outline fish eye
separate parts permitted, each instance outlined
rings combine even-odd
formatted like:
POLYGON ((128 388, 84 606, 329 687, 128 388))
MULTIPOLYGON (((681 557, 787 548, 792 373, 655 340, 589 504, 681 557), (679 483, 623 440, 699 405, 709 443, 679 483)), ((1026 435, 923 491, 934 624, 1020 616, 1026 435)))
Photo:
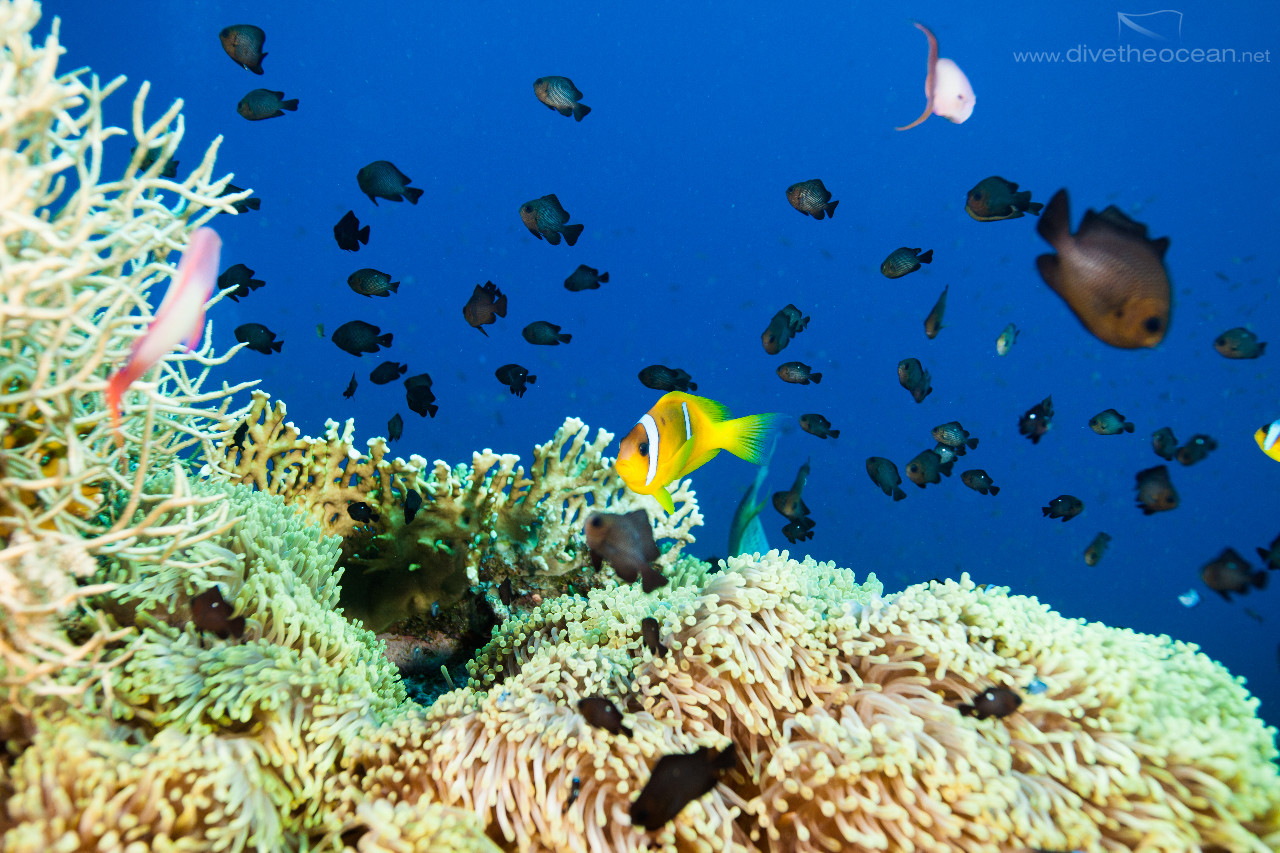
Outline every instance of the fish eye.
POLYGON ((646 440, 645 442, 641 442, 638 446, 638 452, 643 456, 649 456, 649 444, 646 440))
POLYGON ((1147 318, 1144 323, 1144 327, 1148 332, 1155 333, 1161 331, 1162 323, 1160 318, 1153 316, 1147 318))
POLYGON ((594 516, 589 520, 589 524, 593 527, 597 528, 603 526, 603 519, 599 516, 594 516))

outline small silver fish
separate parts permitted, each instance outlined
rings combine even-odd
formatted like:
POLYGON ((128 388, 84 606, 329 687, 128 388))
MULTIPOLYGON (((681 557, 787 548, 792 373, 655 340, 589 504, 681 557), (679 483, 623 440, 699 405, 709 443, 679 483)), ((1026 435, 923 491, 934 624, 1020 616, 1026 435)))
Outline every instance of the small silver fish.
POLYGON ((996 350, 998 355, 1003 356, 1009 352, 1016 341, 1019 331, 1015 324, 1011 323, 1006 326, 997 339, 996 344, 996 350))

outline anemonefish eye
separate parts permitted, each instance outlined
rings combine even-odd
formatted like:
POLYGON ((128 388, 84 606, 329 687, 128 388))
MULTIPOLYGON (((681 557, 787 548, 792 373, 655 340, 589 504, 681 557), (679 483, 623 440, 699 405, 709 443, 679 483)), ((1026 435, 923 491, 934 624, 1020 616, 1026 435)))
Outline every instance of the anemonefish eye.
POLYGON ((649 442, 641 442, 638 446, 638 452, 643 456, 648 456, 649 452, 649 442))

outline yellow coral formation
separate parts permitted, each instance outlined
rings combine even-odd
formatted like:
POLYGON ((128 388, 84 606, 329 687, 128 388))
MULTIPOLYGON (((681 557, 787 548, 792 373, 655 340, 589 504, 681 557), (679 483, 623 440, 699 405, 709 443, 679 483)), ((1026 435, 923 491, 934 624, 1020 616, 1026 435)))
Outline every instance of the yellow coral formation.
POLYGON ((433 604, 448 605, 483 583, 494 587, 509 578, 523 590, 553 595, 565 590, 567 581, 580 580, 588 559, 582 527, 590 510, 621 512, 647 507, 656 537, 673 541, 658 562, 661 567, 673 564, 702 520, 688 480, 673 494, 681 506, 668 517, 655 502, 628 491, 603 453, 614 437, 603 429, 589 442, 589 428, 576 418, 568 418, 549 442, 536 446, 527 475, 517 455, 476 452, 470 467, 427 462, 422 456, 392 457, 383 438, 369 439, 367 455, 354 450, 354 424, 328 421, 323 439, 304 437, 288 422, 285 406, 256 391, 245 424, 226 434, 218 467, 240 481, 282 497, 330 532, 345 538, 347 584, 342 603, 348 613, 376 631, 430 610, 433 604), (410 489, 423 497, 422 506, 411 523, 404 520, 404 500, 410 489), (376 517, 364 523, 353 519, 347 508, 356 501, 369 505, 376 517))
POLYGON ((726 571, 649 596, 629 587, 594 591, 586 599, 559 599, 505 625, 476 661, 472 686, 444 696, 425 713, 402 718, 346 752, 344 786, 403 802, 440 802, 486 814, 492 836, 517 851, 867 850, 989 853, 1041 849, 1184 851, 1206 845, 1262 853, 1280 844, 1280 781, 1275 773, 1273 735, 1254 716, 1256 703, 1224 670, 1186 644, 1063 618, 1030 599, 959 582, 918 585, 885 600, 874 582, 859 589, 849 572, 809 561, 796 563, 776 554, 731 559, 726 571), (742 761, 711 794, 688 806, 670 825, 648 835, 630 827, 626 813, 660 754, 735 743, 742 761), (954 707, 995 684, 1020 688, 1038 677, 1049 687, 1008 718, 976 721, 954 707), (606 695, 625 711, 632 738, 591 728, 574 710, 579 697, 606 695), (658 617, 669 655, 655 658, 640 646, 638 623, 646 614, 658 617), (581 792, 570 805, 574 777, 581 792))

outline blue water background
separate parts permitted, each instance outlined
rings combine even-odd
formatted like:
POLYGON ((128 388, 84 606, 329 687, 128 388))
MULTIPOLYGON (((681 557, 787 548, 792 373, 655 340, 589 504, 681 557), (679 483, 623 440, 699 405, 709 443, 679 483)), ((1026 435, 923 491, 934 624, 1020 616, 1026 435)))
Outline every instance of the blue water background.
MULTIPOLYGON (((765 490, 786 489, 806 458, 813 463, 805 498, 817 523, 814 540, 791 550, 879 576, 889 588, 961 573, 1032 596, 1067 615, 1192 641, 1248 681, 1270 722, 1280 722, 1280 588, 1253 592, 1228 604, 1200 583, 1199 568, 1229 545, 1251 559, 1280 532, 1280 466, 1259 453, 1251 434, 1280 413, 1274 365, 1280 354, 1275 247, 1280 5, 1183 4, 1180 26, 1147 18, 1163 40, 1123 27, 1116 14, 1158 9, 1114 4, 599 3, 47 2, 40 33, 60 14, 66 69, 88 64, 105 79, 126 73, 130 84, 110 101, 109 119, 126 127, 137 83, 152 81, 147 117, 184 98, 183 177, 220 133, 219 170, 261 196, 262 210, 214 222, 225 242, 222 267, 245 262, 268 286, 211 313, 217 344, 230 347, 237 324, 261 321, 285 340, 282 354, 241 353, 223 373, 231 381, 257 377, 306 435, 322 434, 325 420, 355 418, 359 447, 399 411, 406 423, 395 453, 464 463, 481 447, 528 456, 570 414, 622 436, 660 395, 636 381, 640 368, 657 362, 690 370, 702 393, 743 414, 825 412, 842 436, 825 442, 788 427, 765 490), (1035 218, 978 224, 963 211, 966 190, 993 173, 1018 182, 1042 202, 1067 186, 1075 225, 1086 209, 1116 205, 1173 243, 1166 259, 1177 296, 1170 334, 1155 351, 1118 351, 1092 338, 1037 275, 1035 218), (900 467, 931 444, 930 427, 955 418, 982 441, 949 479, 894 504, 867 479, 865 457, 886 455, 900 467), (938 118, 898 134, 922 110, 926 44, 910 20, 926 21, 975 86, 977 111, 960 127, 938 118), (1149 435, 1167 424, 1181 440, 1207 432, 1221 447, 1191 468, 1169 463, 1182 506, 1147 518, 1134 505, 1134 473, 1157 463, 1149 435), (1263 63, 1018 61, 1014 53, 1123 47, 1267 51, 1263 63), (516 214, 520 203, 553 192, 586 230, 575 248, 534 240, 516 214), (371 203, 356 187, 356 170, 372 160, 390 159, 425 192, 420 204, 371 203), (406 409, 401 385, 373 386, 367 374, 385 358, 434 377, 440 415, 424 420, 406 409), (255 23, 267 31, 265 77, 238 68, 220 48, 218 30, 231 23, 255 23), (390 351, 356 359, 317 335, 356 318, 395 334, 390 351), (474 285, 491 279, 509 294, 510 312, 483 336, 460 315, 474 285), (534 99, 533 79, 569 75, 594 111, 579 124, 534 99), (841 202, 834 220, 814 222, 787 205, 787 185, 819 176, 841 202), (791 301, 814 319, 781 356, 766 355, 759 337, 774 312, 791 301), (283 90, 301 109, 278 119, 250 123, 235 113, 238 99, 257 86, 283 90), (1255 361, 1227 361, 1211 348, 1216 334, 1247 324, 1276 350, 1255 361), (897 282, 879 275, 879 261, 900 245, 935 249, 935 263, 897 282), (391 299, 366 299, 348 290, 346 275, 370 265, 403 282, 391 299), (1021 412, 1051 393, 1057 424, 1037 447, 1016 432, 1021 412), (932 373, 934 394, 918 406, 897 383, 896 363, 917 356, 932 373), (349 208, 373 229, 369 245, 353 255, 337 249, 330 229, 349 208), (574 341, 556 348, 527 345, 519 330, 538 319, 560 323, 574 341), (1136 434, 1099 438, 1086 420, 1112 406, 1138 425, 1136 434), (1062 492, 1082 497, 1086 512, 1067 524, 1042 518, 1040 507, 1062 492), (522 363, 538 380, 517 400, 492 375, 505 362, 522 363), (570 294, 561 284, 580 262, 610 273, 601 290, 570 294), (773 370, 793 358, 824 374, 821 385, 784 385, 773 370), (929 342, 921 323, 945 284, 951 286, 943 332, 929 342), (959 483, 965 467, 985 468, 1002 490, 985 498, 959 483), (1081 554, 1099 530, 1114 538, 1100 565, 1088 568, 1081 554), (1023 330, 1011 354, 998 358, 993 342, 1008 322, 1023 330), (1191 610, 1176 597, 1191 588, 1204 598, 1191 610), (353 370, 361 386, 351 401, 341 396, 353 370)), ((693 553, 723 555, 730 516, 754 469, 725 453, 692 477, 706 522, 693 553)), ((124 166, 130 142, 108 146, 106 176, 124 166)), ((765 510, 771 544, 785 546, 778 514, 765 510)))

